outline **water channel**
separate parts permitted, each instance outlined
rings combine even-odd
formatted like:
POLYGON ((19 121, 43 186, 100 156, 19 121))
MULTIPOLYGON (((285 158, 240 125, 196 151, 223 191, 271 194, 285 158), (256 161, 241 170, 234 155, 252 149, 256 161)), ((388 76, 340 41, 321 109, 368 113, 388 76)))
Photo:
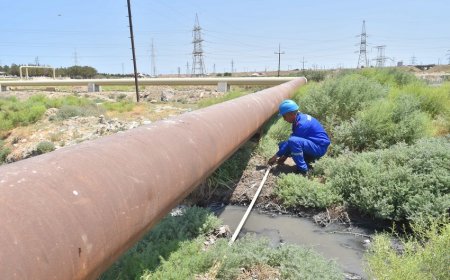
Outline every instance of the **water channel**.
MULTIPOLYGON (((368 238, 363 236, 369 233, 362 229, 358 228, 352 228, 352 232, 357 234, 350 234, 344 226, 332 224, 326 227, 321 227, 317 225, 309 219, 305 218, 282 215, 276 215, 260 214, 256 209, 253 209, 241 231, 240 235, 247 233, 251 233, 268 238, 274 247, 282 243, 298 244, 305 248, 311 248, 328 259, 334 260, 346 274, 346 277, 359 276, 366 280, 366 275, 363 268, 363 255, 366 249, 364 244, 368 242, 368 238)), ((236 229, 247 208, 242 206, 234 206, 228 205, 217 212, 219 217, 225 224, 229 226, 232 232, 236 229)), ((347 279, 359 279, 357 277, 347 279)))

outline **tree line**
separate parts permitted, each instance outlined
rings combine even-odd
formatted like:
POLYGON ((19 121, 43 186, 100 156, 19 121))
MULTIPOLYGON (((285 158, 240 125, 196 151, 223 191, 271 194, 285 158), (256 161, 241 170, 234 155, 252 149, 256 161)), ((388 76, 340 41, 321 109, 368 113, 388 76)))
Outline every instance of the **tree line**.
MULTIPOLYGON (((69 77, 73 79, 79 79, 94 78, 98 73, 96 69, 90 66, 73 66, 69 67, 65 67, 55 68, 55 73, 56 77, 69 77)), ((53 73, 53 70, 49 68, 28 68, 28 77, 41 76, 47 76, 52 77, 53 73)), ((10 66, 6 65, 2 66, 0 64, 0 72, 4 72, 8 76, 20 76, 20 67, 21 65, 13 64, 10 66)), ((22 70, 22 75, 25 75, 25 70, 22 70)), ((39 66, 37 65, 27 65, 30 66, 39 66)))

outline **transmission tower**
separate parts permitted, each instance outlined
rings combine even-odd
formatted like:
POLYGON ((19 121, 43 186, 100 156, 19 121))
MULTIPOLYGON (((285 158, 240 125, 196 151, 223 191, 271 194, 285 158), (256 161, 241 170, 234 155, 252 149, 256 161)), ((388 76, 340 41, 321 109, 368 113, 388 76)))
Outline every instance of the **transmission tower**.
POLYGON ((361 35, 358 36, 361 37, 360 47, 358 63, 357 68, 368 67, 367 50, 367 36, 365 26, 365 20, 363 20, 362 30, 361 35))
POLYGON ((376 61, 376 67, 383 67, 385 66, 385 62, 387 58, 386 59, 385 54, 384 56, 386 46, 384 45, 379 45, 381 46, 376 46, 377 50, 377 58, 375 59, 376 61))
POLYGON ((152 38, 151 49, 151 75, 152 77, 156 77, 156 69, 155 56, 155 52, 154 47, 153 40, 152 38))
POLYGON ((231 73, 234 73, 235 69, 234 68, 234 62, 235 61, 231 60, 231 73))
POLYGON ((198 17, 197 13, 196 15, 196 19, 195 24, 193 30, 193 39, 194 49, 192 55, 193 53, 193 61, 191 75, 194 76, 203 76, 205 67, 204 65, 203 56, 202 43, 203 39, 201 37, 201 28, 199 24, 198 17))
POLYGON ((450 66, 450 50, 447 50, 447 53, 448 63, 450 66))
POLYGON ((190 65, 189 67, 189 62, 187 62, 186 65, 186 73, 187 77, 189 75, 189 71, 190 65))
POLYGON ((411 65, 414 65, 412 66, 416 65, 416 59, 417 59, 414 54, 411 58, 411 65))

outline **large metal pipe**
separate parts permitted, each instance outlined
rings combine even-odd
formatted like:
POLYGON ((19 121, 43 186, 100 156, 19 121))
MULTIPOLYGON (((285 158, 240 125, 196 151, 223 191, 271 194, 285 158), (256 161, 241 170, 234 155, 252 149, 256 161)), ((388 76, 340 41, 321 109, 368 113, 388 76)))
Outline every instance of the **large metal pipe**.
MULTIPOLYGON (((296 79, 295 77, 224 77, 220 78, 143 78, 138 80, 139 85, 216 85, 221 82, 231 85, 263 85, 272 86, 287 82, 296 79)), ((125 78, 127 79, 101 79, 57 80, 43 80, 21 81, 0 81, 0 84, 5 87, 8 86, 79 86, 86 85, 90 83, 98 85, 134 85, 134 79, 125 78)))
POLYGON ((290 96, 295 90, 306 82, 306 78, 299 78, 290 82, 233 100, 145 126, 59 150, 46 154, 0 167, 0 274, 2 279, 95 279, 125 251, 129 248, 257 131, 276 111, 280 101, 290 96))

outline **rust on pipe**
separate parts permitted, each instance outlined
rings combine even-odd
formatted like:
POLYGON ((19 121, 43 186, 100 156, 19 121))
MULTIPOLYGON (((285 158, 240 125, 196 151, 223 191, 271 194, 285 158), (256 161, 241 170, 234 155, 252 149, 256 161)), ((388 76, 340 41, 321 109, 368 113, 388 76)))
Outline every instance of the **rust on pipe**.
POLYGON ((257 131, 276 111, 279 103, 292 95, 294 91, 306 82, 306 78, 299 78, 289 82, 233 100, 145 126, 62 149, 46 154, 0 167, 0 274, 2 279, 95 279, 124 252, 129 248, 257 131))

